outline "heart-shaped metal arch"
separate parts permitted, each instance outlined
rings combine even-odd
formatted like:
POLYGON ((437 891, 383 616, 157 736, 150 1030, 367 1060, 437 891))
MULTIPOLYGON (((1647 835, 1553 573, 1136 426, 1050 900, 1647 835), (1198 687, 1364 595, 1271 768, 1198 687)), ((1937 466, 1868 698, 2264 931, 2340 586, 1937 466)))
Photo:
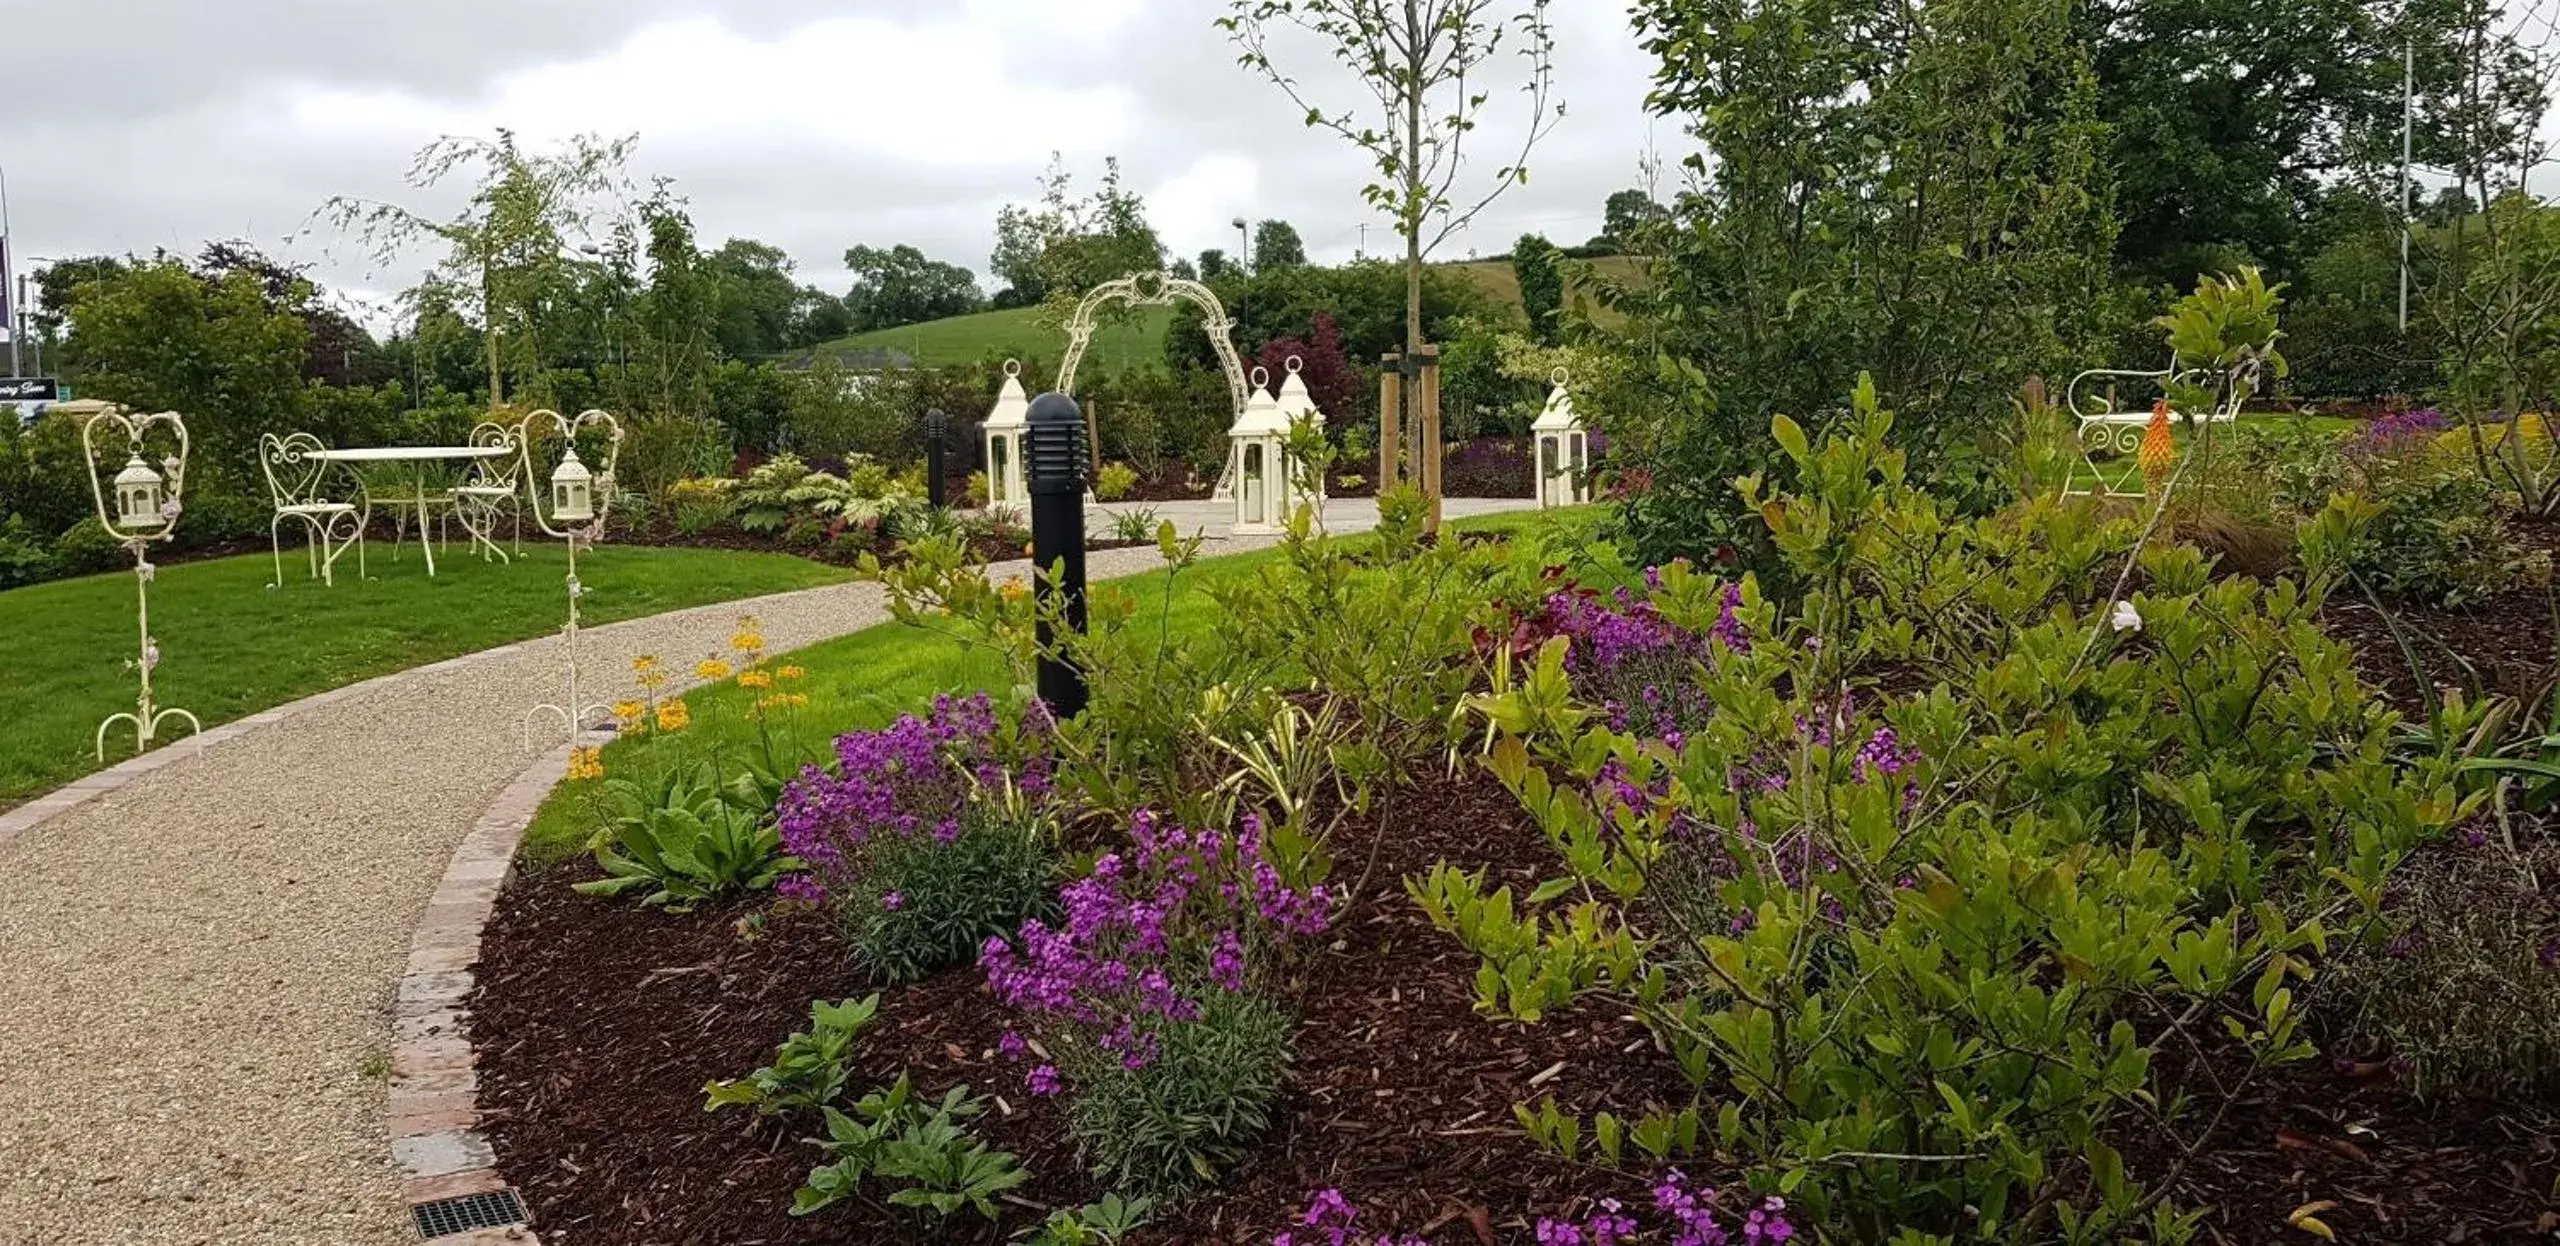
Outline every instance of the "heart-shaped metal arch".
POLYGON ((538 526, 551 537, 593 543, 601 537, 614 495, 619 453, 625 434, 617 418, 603 410, 589 409, 572 418, 546 408, 529 413, 515 428, 514 437, 523 470, 521 474, 526 503, 538 526), (537 434, 555 435, 572 451, 580 431, 600 427, 607 432, 607 449, 602 463, 588 465, 595 476, 594 515, 590 524, 573 530, 557 527, 544 505, 544 493, 550 474, 548 470, 537 471, 532 456, 537 434))
POLYGON ((123 528, 105 493, 96 436, 102 424, 122 432, 128 457, 147 457, 147 438, 152 429, 165 425, 176 438, 177 452, 159 462, 164 472, 165 506, 176 505, 181 510, 185 462, 190 452, 190 438, 182 417, 172 410, 137 417, 115 409, 97 413, 83 425, 82 441, 97 518, 110 534, 117 534, 125 544, 137 547, 148 542, 173 540, 177 515, 166 514, 160 527, 146 531, 123 528))

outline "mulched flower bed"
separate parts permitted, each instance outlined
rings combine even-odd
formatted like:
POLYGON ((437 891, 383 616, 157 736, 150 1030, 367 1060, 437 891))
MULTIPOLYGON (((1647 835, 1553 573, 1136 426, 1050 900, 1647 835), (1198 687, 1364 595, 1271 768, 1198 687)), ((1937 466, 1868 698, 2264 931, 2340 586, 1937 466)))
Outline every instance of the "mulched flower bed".
MULTIPOLYGON (((705 1113, 702 1084, 765 1064, 776 1042, 807 1023, 809 1001, 870 992, 823 918, 740 924, 753 905, 671 915, 569 890, 594 870, 582 862, 511 882, 486 933, 471 1014, 487 1124, 504 1175, 523 1191, 546 1241, 558 1243, 890 1243, 1000 1241, 1002 1234, 967 1219, 929 1226, 898 1210, 853 1207, 794 1221, 786 1208, 817 1153, 794 1128, 737 1111, 705 1113)), ((1401 893, 1398 879, 1442 859, 1485 863, 1521 891, 1553 871, 1552 851, 1509 795, 1485 776, 1400 793, 1389 835, 1346 824, 1336 841, 1341 879, 1355 879, 1377 847, 1369 895, 1300 966, 1289 995, 1299 1014, 1298 1061, 1280 1126, 1252 1163, 1157 1219, 1139 1241, 1268 1243, 1321 1187, 1339 1187, 1364 1209, 1364 1224, 1424 1226, 1433 1242, 1521 1241, 1537 1213, 1557 1214, 1587 1197, 1643 1198, 1642 1185, 1566 1166, 1532 1148, 1511 1119, 1510 1105, 1552 1093, 1585 1113, 1686 1100, 1681 1079, 1632 1020, 1588 1011, 1558 1015, 1536 1026, 1491 1023, 1472 1013, 1476 959, 1427 925, 1401 893)), ((980 1124, 991 1144, 1015 1153, 1038 1179, 1014 1193, 1037 1207, 1073 1205, 1097 1196, 1051 1103, 1023 1093, 1020 1069, 993 1052, 1010 1021, 971 966, 883 994, 882 1025, 861 1043, 858 1073, 876 1086, 906 1067, 922 1091, 966 1083, 1002 1101, 980 1124)))
MULTIPOLYGON (((2429 682, 2438 689, 2478 690, 2530 700, 2549 695, 2545 683, 2555 659, 2552 600, 2541 585, 2524 586, 2456 608, 2387 600, 2378 607, 2350 585, 2334 592, 2322 615, 2326 629, 2356 650, 2358 673, 2405 713, 2423 713, 2424 699, 2411 664, 2411 653, 2429 682)), ((2517 520, 2514 528, 2529 547, 2560 555, 2560 521, 2517 520)))

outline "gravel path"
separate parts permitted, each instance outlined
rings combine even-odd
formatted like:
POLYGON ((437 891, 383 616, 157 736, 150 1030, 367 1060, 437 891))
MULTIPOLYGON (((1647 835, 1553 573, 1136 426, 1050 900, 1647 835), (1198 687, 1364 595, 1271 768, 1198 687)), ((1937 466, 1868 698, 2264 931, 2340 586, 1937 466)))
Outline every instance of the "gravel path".
MULTIPOLYGON (((440 671, 419 672, 210 746, 0 844, 0 1242, 19 1245, 368 1246, 412 1241, 383 1134, 389 1006, 412 930, 454 847, 500 790, 527 765, 517 725, 530 702, 558 696, 557 648, 540 643, 440 671)), ((739 613, 755 611, 775 652, 849 633, 885 617, 876 586, 845 585, 675 613, 589 630, 581 646, 591 670, 615 673, 641 652, 681 658, 720 648, 739 613)), ((1154 566, 1152 549, 1092 554, 1096 579, 1154 566)))

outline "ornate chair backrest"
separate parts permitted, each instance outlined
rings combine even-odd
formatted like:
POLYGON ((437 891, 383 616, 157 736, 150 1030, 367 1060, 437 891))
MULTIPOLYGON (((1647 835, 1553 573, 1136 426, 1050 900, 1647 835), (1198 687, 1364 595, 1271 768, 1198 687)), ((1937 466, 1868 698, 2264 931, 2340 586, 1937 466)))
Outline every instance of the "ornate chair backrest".
POLYGON ((472 430, 467 442, 472 447, 492 447, 505 449, 509 453, 476 459, 472 481, 475 485, 514 491, 521 474, 523 458, 518 441, 520 428, 494 422, 483 422, 472 430))
POLYGON ((326 500, 319 496, 319 486, 328 464, 308 456, 325 447, 312 433, 296 433, 281 437, 269 432, 259 438, 260 460, 269 488, 273 504, 278 507, 312 504, 326 500))

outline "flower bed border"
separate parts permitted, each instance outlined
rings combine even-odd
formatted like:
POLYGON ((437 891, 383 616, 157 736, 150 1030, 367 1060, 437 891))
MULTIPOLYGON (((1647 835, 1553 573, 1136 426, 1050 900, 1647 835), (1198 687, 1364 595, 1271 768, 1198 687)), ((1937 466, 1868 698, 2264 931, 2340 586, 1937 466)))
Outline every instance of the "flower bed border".
MULTIPOLYGON (((542 803, 567 774, 572 746, 599 746, 612 738, 611 732, 589 732, 542 755, 507 785, 457 846, 412 935, 407 963, 396 993, 385 1117, 390 1154, 400 1174, 403 1202, 412 1209, 441 1199, 509 1191, 487 1139, 479 1133, 477 1055, 469 1038, 466 1013, 484 927, 511 872, 518 844, 542 803)), ((520 1224, 429 1239, 454 1246, 496 1246, 500 1243, 535 1244, 541 1240, 527 1224, 520 1224)))

